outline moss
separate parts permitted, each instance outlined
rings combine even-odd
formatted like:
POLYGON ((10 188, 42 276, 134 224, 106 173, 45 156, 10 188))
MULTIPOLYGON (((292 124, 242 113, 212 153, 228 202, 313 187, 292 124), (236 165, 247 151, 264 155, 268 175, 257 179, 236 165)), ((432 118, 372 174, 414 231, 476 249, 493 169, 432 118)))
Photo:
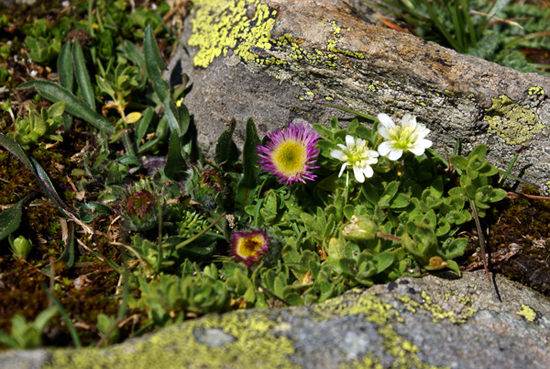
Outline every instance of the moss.
POLYGON ((492 98, 493 105, 487 110, 484 118, 489 124, 488 132, 495 134, 504 139, 507 144, 511 145, 515 145, 523 143, 529 140, 541 132, 545 126, 540 123, 539 117, 535 111, 524 107, 518 104, 505 95, 501 95, 497 98, 492 98))

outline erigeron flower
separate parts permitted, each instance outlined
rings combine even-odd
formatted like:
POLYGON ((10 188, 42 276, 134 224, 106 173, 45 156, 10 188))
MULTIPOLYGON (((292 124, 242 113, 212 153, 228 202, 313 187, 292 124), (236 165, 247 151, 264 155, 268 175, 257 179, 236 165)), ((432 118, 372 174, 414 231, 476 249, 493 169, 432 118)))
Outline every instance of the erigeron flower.
POLYGON ((344 162, 339 173, 339 177, 341 176, 348 165, 352 167, 354 172, 354 175, 357 181, 362 183, 365 181, 365 177, 368 178, 372 177, 374 172, 371 165, 377 163, 379 154, 377 151, 371 150, 367 147, 366 141, 360 138, 355 139, 353 136, 347 135, 346 138, 346 145, 338 144, 338 146, 343 150, 332 150, 330 154, 333 157, 344 162))
POLYGON ((265 233, 261 230, 256 231, 240 232, 233 232, 233 241, 231 250, 234 256, 248 266, 250 266, 262 258, 263 254, 268 251, 270 243, 269 239, 265 233))
POLYGON ((278 181, 287 185, 297 182, 301 182, 305 183, 306 180, 314 180, 315 176, 311 171, 319 167, 313 165, 316 161, 319 151, 316 145, 321 135, 313 130, 310 126, 302 124, 300 126, 291 123, 287 129, 280 130, 266 135, 271 140, 263 146, 256 146, 260 159, 259 163, 263 166, 265 170, 279 177, 278 181))
POLYGON ((417 123, 416 118, 407 112, 402 119, 401 126, 396 126, 392 119, 387 114, 379 114, 380 125, 378 127, 378 132, 386 141, 379 145, 378 152, 383 156, 388 156, 388 160, 396 161, 403 155, 403 151, 409 151, 416 155, 423 155, 426 148, 432 147, 432 141, 424 139, 431 131, 426 128, 424 124, 417 123))

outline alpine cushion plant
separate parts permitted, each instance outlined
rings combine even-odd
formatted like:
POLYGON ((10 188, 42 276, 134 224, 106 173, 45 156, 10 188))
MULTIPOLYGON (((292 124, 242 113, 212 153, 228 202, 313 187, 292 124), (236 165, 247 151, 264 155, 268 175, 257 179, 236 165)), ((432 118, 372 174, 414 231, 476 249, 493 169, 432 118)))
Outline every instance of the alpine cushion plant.
POLYGON ((425 149, 433 146, 431 141, 424 138, 431 132, 423 124, 417 123, 416 118, 408 113, 404 114, 401 126, 397 126, 389 116, 383 113, 378 115, 380 123, 378 127, 378 132, 386 141, 380 144, 377 151, 383 156, 387 156, 389 160, 395 161, 401 158, 404 151, 409 151, 415 155, 419 156, 424 154, 425 149))
POLYGON ((353 168, 355 179, 362 184, 365 181, 365 177, 369 178, 373 176, 374 172, 371 165, 376 164, 378 161, 379 152, 369 149, 366 141, 360 138, 355 139, 353 136, 347 135, 346 138, 346 145, 338 144, 338 146, 343 150, 332 150, 330 153, 331 156, 339 160, 344 161, 340 170, 339 177, 341 176, 348 165, 353 168))
POLYGON ((320 168, 314 165, 320 150, 315 146, 321 137, 319 133, 315 132, 311 127, 302 123, 299 126, 295 123, 291 123, 287 129, 279 130, 266 135, 270 140, 263 146, 257 146, 258 154, 260 158, 260 163, 264 168, 265 171, 269 172, 278 177, 278 181, 288 186, 293 183, 298 182, 306 183, 306 180, 314 181, 316 175, 312 173, 313 169, 320 168))
POLYGON ((233 241, 231 250, 234 256, 249 267, 251 266, 261 259, 263 255, 268 251, 270 243, 268 236, 261 229, 256 231, 238 231, 233 233, 233 241))

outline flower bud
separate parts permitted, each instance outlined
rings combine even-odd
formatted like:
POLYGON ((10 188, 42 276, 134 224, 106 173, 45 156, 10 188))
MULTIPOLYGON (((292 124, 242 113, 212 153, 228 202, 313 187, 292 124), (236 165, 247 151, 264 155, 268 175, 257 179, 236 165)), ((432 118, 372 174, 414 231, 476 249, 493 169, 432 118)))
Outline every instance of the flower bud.
POLYGON ((350 222, 343 228, 342 235, 348 238, 360 241, 364 241, 374 239, 376 236, 378 231, 378 227, 374 221, 369 218, 361 216, 359 217, 352 215, 350 222))
POLYGON ((32 248, 32 246, 31 242, 26 239, 26 238, 22 236, 18 236, 12 243, 12 248, 15 254, 25 260, 28 256, 32 248))

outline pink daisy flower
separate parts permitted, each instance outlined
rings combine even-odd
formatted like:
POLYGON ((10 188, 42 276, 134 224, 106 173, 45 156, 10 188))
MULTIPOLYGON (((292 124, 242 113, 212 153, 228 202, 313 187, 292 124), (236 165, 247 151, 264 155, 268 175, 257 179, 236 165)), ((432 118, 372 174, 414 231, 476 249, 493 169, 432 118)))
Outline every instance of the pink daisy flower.
POLYGON ((287 185, 297 182, 301 182, 305 183, 306 180, 314 180, 316 176, 311 171, 319 167, 314 165, 320 150, 315 146, 321 137, 321 135, 313 130, 309 125, 291 123, 287 129, 280 130, 266 135, 271 140, 263 146, 257 146, 257 150, 260 157, 259 163, 264 167, 264 170, 270 172, 279 178, 278 181, 287 185))
POLYGON ((232 246, 231 250, 235 257, 249 266, 260 260, 264 253, 268 251, 270 243, 269 239, 265 233, 261 230, 251 231, 234 232, 232 246))

